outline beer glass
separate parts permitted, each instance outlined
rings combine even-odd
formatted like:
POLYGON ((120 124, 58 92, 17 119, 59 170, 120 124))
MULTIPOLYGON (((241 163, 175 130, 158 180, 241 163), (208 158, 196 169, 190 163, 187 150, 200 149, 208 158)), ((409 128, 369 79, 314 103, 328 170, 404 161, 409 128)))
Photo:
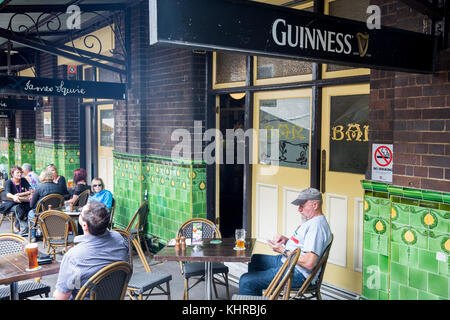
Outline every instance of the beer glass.
POLYGON ((25 252, 27 253, 29 266, 28 267, 26 270, 29 271, 35 270, 38 268, 39 268, 37 260, 38 252, 38 247, 37 243, 28 243, 25 248, 25 252))
POLYGON ((246 233, 245 229, 236 229, 235 233, 236 241, 235 249, 238 250, 244 250, 245 248, 245 239, 246 233))

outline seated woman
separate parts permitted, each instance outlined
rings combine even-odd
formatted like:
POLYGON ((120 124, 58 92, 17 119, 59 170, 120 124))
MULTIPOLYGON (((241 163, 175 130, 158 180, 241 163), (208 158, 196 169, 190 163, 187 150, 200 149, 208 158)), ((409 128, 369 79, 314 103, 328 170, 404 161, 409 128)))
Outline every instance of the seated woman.
POLYGON ((104 183, 102 179, 98 177, 97 177, 92 180, 91 186, 91 190, 94 194, 90 197, 89 196, 88 202, 95 201, 101 202, 102 203, 110 210, 112 206, 112 202, 113 196, 111 192, 105 189, 104 188, 104 183))
POLYGON ((89 187, 86 182, 87 178, 87 173, 85 169, 81 168, 74 170, 73 182, 74 181, 75 186, 73 190, 72 196, 69 200, 65 201, 65 204, 73 204, 79 197, 82 192, 89 189, 89 187))
POLYGON ((54 178, 53 170, 48 169, 44 169, 41 173, 39 177, 41 183, 37 185, 37 186, 31 199, 30 206, 31 210, 29 210, 28 215, 28 221, 29 227, 31 234, 30 233, 31 242, 36 242, 36 229, 31 228, 30 224, 34 223, 35 213, 36 208, 39 201, 46 196, 50 194, 58 194, 62 195, 60 186, 59 186, 53 182, 54 178))
POLYGON ((0 207, 0 213, 5 214, 9 212, 13 212, 15 216, 14 232, 18 234, 20 230, 20 236, 26 236, 28 231, 26 220, 27 213, 30 209, 29 202, 29 198, 32 188, 26 179, 22 177, 23 171, 21 167, 17 166, 13 166, 10 170, 10 176, 12 177, 5 182, 5 189, 4 193, 6 196, 0 207))
POLYGON ((61 190, 61 193, 66 199, 70 197, 69 191, 68 191, 65 177, 63 176, 59 176, 58 173, 56 166, 53 164, 51 164, 47 166, 47 169, 49 169, 53 172, 54 178, 53 182, 60 186, 61 190))

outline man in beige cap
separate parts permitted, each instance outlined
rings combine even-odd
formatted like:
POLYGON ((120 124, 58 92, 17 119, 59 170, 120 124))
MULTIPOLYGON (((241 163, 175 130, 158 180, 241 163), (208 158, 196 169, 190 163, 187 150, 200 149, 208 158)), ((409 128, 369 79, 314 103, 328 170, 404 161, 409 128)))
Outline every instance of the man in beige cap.
MULTIPOLYGON (((332 235, 329 226, 322 212, 322 194, 316 189, 312 188, 308 188, 301 191, 296 199, 291 203, 298 206, 298 210, 306 220, 298 227, 290 238, 277 234, 269 243, 274 252, 281 253, 278 255, 272 255, 254 254, 248 266, 248 272, 242 275, 239 282, 239 294, 244 295, 262 295, 262 290, 267 288, 281 266, 292 251, 298 247, 301 247, 301 254, 298 260, 294 273, 292 287, 300 287, 309 275, 327 246, 331 243, 332 235)), ((317 279, 313 279, 313 283, 317 279)))

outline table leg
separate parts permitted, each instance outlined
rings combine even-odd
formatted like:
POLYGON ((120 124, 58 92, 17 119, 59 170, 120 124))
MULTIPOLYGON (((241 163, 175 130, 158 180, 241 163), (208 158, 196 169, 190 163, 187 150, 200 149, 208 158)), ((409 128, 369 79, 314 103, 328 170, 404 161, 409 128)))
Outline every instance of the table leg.
POLYGON ((19 298, 18 287, 17 282, 12 282, 10 285, 10 300, 19 300, 19 298))
POLYGON ((212 266, 212 262, 205 262, 205 296, 206 300, 212 300, 212 283, 213 279, 212 266))

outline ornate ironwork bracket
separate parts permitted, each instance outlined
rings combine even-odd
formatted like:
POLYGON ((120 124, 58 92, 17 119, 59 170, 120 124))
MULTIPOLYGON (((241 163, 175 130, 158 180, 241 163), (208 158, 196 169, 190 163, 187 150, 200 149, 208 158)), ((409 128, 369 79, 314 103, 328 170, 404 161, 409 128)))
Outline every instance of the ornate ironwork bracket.
MULTIPOLYGON (((66 6, 46 6, 46 12, 41 13, 36 19, 29 12, 40 12, 42 5, 35 8, 31 5, 27 11, 15 7, 17 11, 10 18, 7 28, 0 28, 0 37, 30 48, 54 55, 60 56, 85 64, 112 71, 122 75, 128 75, 127 71, 129 63, 128 55, 129 39, 128 32, 122 33, 120 19, 124 18, 125 29, 129 25, 127 11, 124 6, 114 6, 110 8, 113 11, 118 11, 124 13, 121 15, 111 15, 107 16, 93 10, 98 10, 107 11, 109 7, 107 5, 102 7, 93 7, 79 6, 87 11, 80 11, 80 19, 83 14, 95 14, 96 17, 89 20, 90 25, 100 26, 104 27, 108 25, 114 35, 116 46, 115 51, 109 50, 114 56, 102 54, 103 48, 101 39, 90 32, 96 30, 91 27, 80 29, 65 29, 66 22, 62 23, 60 15, 66 13, 66 6), (56 35, 61 36, 60 41, 57 43, 43 39, 44 36, 51 36, 56 35), (25 16, 29 22, 28 24, 15 24, 14 19, 19 16, 23 18, 25 16), (114 21, 114 17, 118 17, 119 21, 114 21), (81 40, 76 45, 74 40, 81 40), (71 45, 67 45, 63 43, 71 43, 71 45)), ((7 5, 3 11, 10 9, 7 5)))

